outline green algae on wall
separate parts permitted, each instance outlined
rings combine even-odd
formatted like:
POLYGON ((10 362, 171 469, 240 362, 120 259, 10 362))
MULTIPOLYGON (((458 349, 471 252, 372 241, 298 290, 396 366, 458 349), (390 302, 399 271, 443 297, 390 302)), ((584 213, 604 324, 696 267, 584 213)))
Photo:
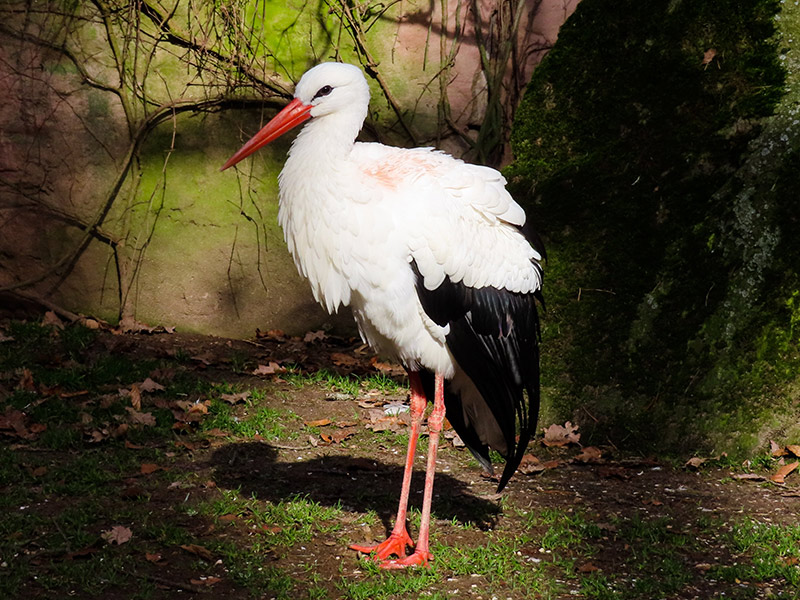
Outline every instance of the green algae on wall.
MULTIPOLYGON (((234 170, 219 174, 217 167, 290 98, 293 84, 310 65, 325 59, 360 64, 368 75, 373 98, 363 138, 401 145, 435 144, 458 155, 481 155, 481 116, 490 102, 486 88, 506 74, 514 93, 496 92, 510 113, 519 83, 562 22, 550 14, 547 23, 537 21, 539 2, 518 31, 489 14, 512 14, 518 5, 507 0, 479 3, 369 2, 276 2, 265 0, 163 0, 136 4, 120 0, 42 3, 31 0, 0 3, 0 31, 4 36, 0 76, 9 86, 6 103, 0 107, 0 160, 4 178, 0 209, 13 234, 0 235, 0 295, 20 290, 43 303, 115 321, 122 318, 224 335, 250 336, 256 327, 278 327, 294 332, 334 322, 314 305, 307 285, 298 278, 276 223, 276 175, 284 161, 286 143, 263 150, 234 170), (495 72, 505 51, 515 46, 522 51, 495 72)), ((557 0, 549 13, 563 14, 565 7, 557 0)))

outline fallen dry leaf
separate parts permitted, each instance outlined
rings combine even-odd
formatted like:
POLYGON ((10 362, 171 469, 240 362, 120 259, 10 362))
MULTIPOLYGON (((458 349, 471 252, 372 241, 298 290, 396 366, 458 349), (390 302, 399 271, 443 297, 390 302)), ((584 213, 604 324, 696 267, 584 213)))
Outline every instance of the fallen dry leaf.
POLYGON ((365 424, 365 428, 370 429, 374 432, 389 431, 400 431, 405 428, 410 421, 410 417, 408 413, 402 413, 399 415, 388 415, 381 409, 372 408, 368 412, 369 423, 365 424))
POLYGON ((136 411, 141 411, 141 393, 139 388, 137 384, 132 384, 130 390, 129 396, 132 408, 136 411))
POLYGON ((624 467, 600 466, 597 472, 600 477, 605 478, 614 478, 622 480, 626 480, 631 478, 631 474, 624 467))
POLYGON ((322 330, 318 330, 313 332, 307 332, 302 340, 306 343, 310 343, 319 340, 324 340, 326 336, 325 332, 322 330))
POLYGON ((197 442, 191 442, 184 440, 178 440, 174 442, 175 447, 182 447, 190 451, 194 451, 201 448, 207 448, 210 444, 209 440, 201 440, 197 442))
POLYGON ((717 53, 715 48, 710 48, 705 51, 701 63, 702 66, 707 66, 715 57, 717 53))
POLYGON ((144 323, 138 321, 132 317, 124 317, 120 321, 116 331, 118 333, 170 333, 174 333, 175 328, 170 326, 150 326, 144 323))
POLYGON ((149 377, 142 382, 138 384, 138 387, 141 391, 151 393, 155 391, 164 391, 166 388, 149 377))
POLYGON ((38 390, 41 395, 45 397, 60 396, 63 391, 62 387, 58 385, 50 387, 39 383, 38 390))
POLYGON ((44 316, 41 324, 43 327, 48 326, 52 326, 62 330, 65 328, 65 324, 55 312, 51 310, 46 312, 44 316))
POLYGON ((140 473, 145 475, 153 473, 159 470, 161 468, 157 464, 151 463, 142 463, 140 469, 140 473))
POLYGON ((554 459, 552 460, 546 461, 541 465, 546 469, 550 469, 557 468, 565 463, 563 461, 559 459, 554 459))
POLYGON ((773 440, 769 440, 770 446, 771 456, 776 457, 786 456, 786 450, 783 448, 773 440))
POLYGON ((191 357, 192 360, 199 363, 203 367, 212 365, 217 359, 215 354, 210 351, 207 351, 200 354, 192 356, 191 357))
POLYGON ((775 483, 781 484, 785 483, 785 477, 786 477, 800 466, 800 461, 795 461, 781 466, 769 479, 775 483))
POLYGON ((197 579, 190 579, 190 583, 197 586, 212 586, 221 581, 221 578, 211 576, 203 578, 197 579))
POLYGON ((588 562, 578 567, 577 571, 580 573, 590 573, 600 571, 600 568, 596 566, 590 562, 588 562))
POLYGON ((267 365, 259 364, 257 368, 251 372, 254 375, 270 375, 287 371, 285 368, 280 366, 277 362, 271 361, 267 365))
POLYGON ((580 435, 577 431, 579 427, 568 421, 563 426, 554 424, 544 430, 544 434, 543 445, 550 447, 562 447, 571 443, 578 444, 580 439, 580 435))
POLYGON ((338 444, 355 435, 357 428, 353 427, 335 431, 330 434, 326 434, 324 433, 320 434, 320 439, 327 444, 338 444))
POLYGON ((697 470, 705 463, 707 459, 702 458, 698 457, 691 457, 685 464, 685 466, 691 469, 697 470))
POLYGON ((240 402, 243 402, 250 398, 251 392, 249 391, 242 392, 229 394, 222 394, 221 397, 222 400, 231 404, 236 404, 240 402))
POLYGON ((213 561, 213 554, 206 548, 202 546, 194 544, 187 544, 179 546, 183 549, 207 561, 213 561))
POLYGON ((0 415, 0 432, 9 435, 15 435, 26 440, 31 440, 35 439, 38 430, 39 433, 47 427, 43 425, 40 426, 32 425, 30 430, 26 425, 27 415, 21 411, 14 409, 10 406, 7 406, 5 412, 0 415), (34 426, 37 431, 33 431, 34 426))
POLYGON ((786 446, 786 450, 794 456, 800 458, 800 445, 794 444, 790 444, 786 446))
POLYGON ((372 367, 378 371, 386 374, 392 376, 402 377, 406 374, 406 370, 401 365, 394 363, 380 361, 377 357, 372 357, 369 362, 372 367))
POLYGON ((175 377, 176 373, 176 369, 171 367, 158 367, 150 372, 149 377, 155 380, 172 381, 175 377))
POLYGON ((452 446, 458 448, 465 447, 465 444, 458 434, 454 430, 445 430, 443 433, 445 439, 451 440, 452 446))
POLYGON ((36 391, 36 385, 35 385, 32 373, 27 367, 22 370, 21 378, 16 388, 27 391, 36 391))
MULTIPOLYGON (((181 409, 185 413, 188 415, 204 415, 208 413, 210 402, 208 401, 201 402, 201 401, 187 401, 175 401, 174 405, 181 409)), ((188 419, 192 421, 197 419, 188 419)))
POLYGON ((360 360, 354 356, 346 354, 339 352, 334 352, 330 354, 330 359, 333 364, 339 366, 354 366, 359 364, 360 360))
POLYGON ((87 433, 90 437, 90 442, 94 443, 98 443, 104 440, 108 437, 108 430, 101 430, 96 429, 87 433))
POLYGON ((84 317, 79 320, 80 324, 88 329, 97 330, 101 328, 103 324, 107 325, 107 323, 99 321, 96 319, 84 317))
POLYGON ((219 428, 212 428, 212 429, 205 431, 205 435, 210 437, 214 437, 221 438, 228 437, 230 434, 224 431, 219 428))
POLYGON ((47 425, 39 423, 32 423, 28 428, 29 432, 35 436, 47 430, 47 425))
POLYGON ((529 453, 522 456, 518 469, 521 473, 526 474, 538 473, 544 471, 545 467, 538 458, 529 453))
POLYGON ((256 329, 256 339, 269 339, 274 341, 278 341, 282 342, 286 340, 286 335, 284 331, 277 329, 271 329, 266 332, 262 332, 258 329, 256 329))
POLYGON ((657 506, 661 506, 664 504, 662 501, 652 498, 650 499, 646 499, 641 502, 645 505, 657 506))
POLYGON ((178 401, 174 403, 176 407, 171 410, 172 414, 178 423, 173 424, 173 429, 180 429, 191 430, 190 424, 202 421, 204 417, 208 412, 208 406, 203 403, 196 403, 189 401, 178 401))
POLYGON ((602 452, 598 447, 590 446, 582 449, 581 453, 575 456, 575 460, 576 460, 585 464, 595 464, 603 462, 602 456, 602 452))
POLYGON ((309 421, 305 421, 304 424, 309 427, 321 427, 329 425, 333 422, 330 419, 325 418, 321 419, 313 420, 309 421))
POLYGON ((145 553, 145 559, 149 562, 155 564, 166 564, 161 554, 155 553, 145 553))
MULTIPOLYGON (((357 404, 360 408, 371 409, 384 405, 386 401, 382 399, 365 399, 361 400, 357 400, 357 404)), ((344 399, 350 399, 349 398, 342 398, 344 399)))
POLYGON ((102 532, 101 537, 109 544, 121 545, 129 541, 132 537, 132 531, 127 527, 118 525, 113 527, 109 530, 102 532))
POLYGON ((138 425, 152 426, 156 426, 156 420, 154 416, 150 413, 145 413, 139 412, 132 407, 125 407, 127 412, 129 413, 129 419, 130 423, 138 425))

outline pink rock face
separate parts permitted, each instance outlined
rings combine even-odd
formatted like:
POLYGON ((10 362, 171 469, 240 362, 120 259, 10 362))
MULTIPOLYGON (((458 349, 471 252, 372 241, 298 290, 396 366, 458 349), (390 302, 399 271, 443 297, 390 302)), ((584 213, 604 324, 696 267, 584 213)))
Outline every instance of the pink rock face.
MULTIPOLYGON (((446 92, 450 106, 452 125, 474 138, 485 118, 490 95, 486 67, 481 62, 481 46, 489 69, 504 71, 498 78, 501 83, 497 92, 503 114, 503 129, 507 132, 514 112, 532 72, 556 41, 560 27, 575 10, 579 0, 525 0, 518 2, 503 0, 473 0, 469 2, 431 2, 427 11, 408 11, 399 22, 395 49, 418 56, 427 47, 425 70, 433 76, 447 66, 448 58, 452 58, 446 92), (446 28, 442 31, 442 6, 447 10, 446 28)), ((466 153, 470 147, 453 132, 436 144, 457 155, 466 153)), ((497 167, 507 164, 511 158, 507 145, 497 167)))
MULTIPOLYGON (((263 153, 248 166, 258 175, 251 183, 219 175, 219 167, 241 134, 253 132, 252 114, 230 109, 193 118, 187 114, 165 120, 134 147, 132 140, 144 119, 143 103, 137 93, 146 93, 148 115, 169 105, 201 98, 193 69, 179 63, 185 53, 168 50, 163 39, 154 64, 162 60, 168 69, 124 69, 127 78, 118 95, 119 71, 92 3, 80 4, 86 35, 62 35, 57 28, 41 27, 18 11, 0 5, 0 20, 26 34, 8 37, 0 49, 0 81, 5 92, 0 111, 0 288, 19 286, 22 292, 70 310, 112 320, 121 315, 134 316, 140 321, 218 335, 247 336, 257 327, 297 332, 351 321, 348 315, 333 318, 319 311, 285 250, 276 220, 277 173, 285 159, 286 147, 263 153), (77 64, 55 50, 63 42, 69 44, 77 64), (38 36, 55 35, 56 42, 37 43, 38 36)), ((374 132, 389 144, 435 146, 463 158, 502 166, 512 158, 506 144, 514 111, 535 66, 554 43, 560 26, 576 8, 578 0, 403 0, 385 14, 390 26, 369 33, 366 42, 402 115, 411 125, 415 139, 411 142, 373 84, 374 132), (497 134, 490 156, 481 157, 472 148, 476 138, 497 134)), ((268 59, 253 72, 284 85, 287 73, 274 74, 268 59)), ((237 91, 257 96, 244 79, 233 84, 237 91)), ((300 29, 316 20, 297 19, 300 29)), ((265 118, 276 107, 274 102, 263 110, 265 118)), ((308 61, 327 58, 315 53, 308 61)), ((342 48, 353 42, 343 37, 342 48)), ((0 309, 8 296, 0 296, 0 309)))

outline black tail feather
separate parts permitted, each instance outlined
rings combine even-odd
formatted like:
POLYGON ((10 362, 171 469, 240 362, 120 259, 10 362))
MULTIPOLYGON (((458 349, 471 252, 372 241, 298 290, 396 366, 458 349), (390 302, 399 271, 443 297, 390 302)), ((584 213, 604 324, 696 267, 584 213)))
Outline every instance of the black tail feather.
POLYGON ((505 457, 506 463, 497 491, 503 489, 519 465, 535 429, 540 399, 539 376, 539 342, 540 336, 537 303, 542 296, 539 290, 524 294, 491 287, 472 288, 446 278, 438 288, 429 291, 423 284, 416 263, 412 261, 411 266, 417 277, 417 292, 424 311, 437 323, 451 327, 446 339, 449 349, 459 366, 475 385, 481 398, 463 398, 451 393, 444 395, 448 419, 467 446, 484 466, 490 465, 488 449, 492 448, 505 457))

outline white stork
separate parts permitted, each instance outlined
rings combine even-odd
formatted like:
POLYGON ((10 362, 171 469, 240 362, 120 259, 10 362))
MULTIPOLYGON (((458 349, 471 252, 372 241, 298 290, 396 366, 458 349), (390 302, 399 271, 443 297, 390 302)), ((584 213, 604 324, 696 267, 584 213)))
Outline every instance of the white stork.
POLYGON ((505 189, 505 179, 494 169, 469 164, 430 148, 405 149, 355 141, 367 114, 370 92, 360 68, 342 63, 323 63, 307 71, 297 84, 294 99, 225 163, 223 171, 299 124, 306 123, 294 141, 280 176, 279 221, 299 272, 309 280, 315 299, 330 312, 350 305, 361 335, 375 350, 401 362, 410 376, 412 422, 397 519, 389 538, 376 546, 350 546, 355 550, 372 554, 386 569, 428 564, 431 557, 428 537, 434 474, 439 435, 445 416, 474 455, 491 474, 490 447, 507 459, 497 490, 501 491, 518 466, 535 425, 539 401, 539 328, 535 299, 541 299, 543 249, 538 238, 527 225, 524 212, 505 189), (406 513, 416 445, 429 391, 433 392, 433 409, 428 419, 429 445, 421 522, 416 546, 406 529, 406 513))

